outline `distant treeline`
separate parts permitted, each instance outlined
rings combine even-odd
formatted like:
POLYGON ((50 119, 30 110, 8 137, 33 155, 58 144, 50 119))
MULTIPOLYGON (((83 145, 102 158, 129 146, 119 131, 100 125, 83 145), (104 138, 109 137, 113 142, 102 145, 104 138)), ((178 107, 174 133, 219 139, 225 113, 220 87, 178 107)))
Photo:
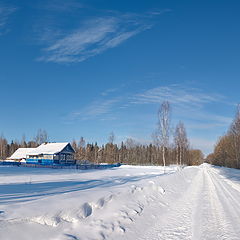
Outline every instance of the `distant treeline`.
MULTIPOLYGON (((125 142, 123 142, 119 145, 110 143, 100 146, 96 144, 87 144, 85 147, 77 146, 75 140, 73 145, 76 150, 76 159, 82 161, 87 160, 94 163, 103 163, 101 162, 110 163, 119 163, 139 165, 163 165, 162 151, 161 147, 152 144, 146 145, 135 144, 134 146, 129 146, 128 142, 133 140, 129 139, 125 142)), ((188 149, 185 153, 186 154, 181 164, 189 165, 197 165, 203 163, 203 153, 199 150, 188 149)), ((175 164, 180 164, 177 160, 177 149, 173 147, 169 147, 166 151, 166 165, 175 164)))
MULTIPOLYGON (((86 143, 86 142, 82 136, 79 141, 73 140, 72 145, 76 152, 75 157, 78 163, 86 161, 94 163, 119 163, 145 165, 168 165, 172 164, 187 165, 197 165, 202 163, 204 158, 203 154, 201 150, 191 149, 184 124, 180 121, 176 127, 174 133, 170 124, 170 104, 167 102, 162 102, 158 111, 158 118, 157 127, 152 136, 153 138, 153 143, 147 144, 141 144, 133 139, 129 138, 119 144, 115 144, 115 136, 113 132, 110 135, 107 143, 102 145, 86 143), (173 139, 172 144, 168 139, 173 139)), ((26 142, 24 135, 21 141, 12 141, 10 144, 4 137, 0 137, 0 159, 5 159, 13 154, 18 148, 22 147, 26 148, 31 147, 36 147, 44 142, 48 142, 48 135, 46 131, 40 129, 33 140, 26 142)))
MULTIPOLYGON (((100 146, 96 143, 92 144, 84 142, 86 141, 82 138, 78 141, 72 141, 72 145, 76 152, 75 157, 79 162, 89 161, 93 163, 123 163, 128 164, 151 165, 163 165, 162 152, 161 147, 151 144, 145 145, 139 144, 132 139, 128 139, 120 144, 115 144, 109 142, 105 144, 100 146)), ((4 137, 0 137, 0 159, 5 159, 13 154, 18 148, 23 147, 35 147, 42 143, 34 140, 28 142, 24 141, 13 141, 9 143, 4 137)), ((203 163, 203 155, 201 151, 192 149, 187 149, 184 154, 184 156, 181 164, 190 165, 197 165, 203 163)), ((175 146, 171 146, 166 149, 166 165, 173 164, 180 164, 178 157, 178 150, 175 146)))
POLYGON ((232 122, 227 132, 227 133, 220 137, 215 146, 214 151, 213 153, 207 156, 207 161, 212 164, 216 165, 229 167, 234 168, 240 168, 240 105, 238 105, 235 117, 232 122))
POLYGON ((46 131, 41 129, 39 129, 35 137, 30 141, 26 141, 25 135, 23 135, 21 140, 19 142, 18 140, 12 141, 9 143, 6 138, 2 135, 0 137, 0 159, 4 159, 4 160, 9 157, 19 148, 34 148, 38 146, 43 143, 48 141, 48 135, 46 131))

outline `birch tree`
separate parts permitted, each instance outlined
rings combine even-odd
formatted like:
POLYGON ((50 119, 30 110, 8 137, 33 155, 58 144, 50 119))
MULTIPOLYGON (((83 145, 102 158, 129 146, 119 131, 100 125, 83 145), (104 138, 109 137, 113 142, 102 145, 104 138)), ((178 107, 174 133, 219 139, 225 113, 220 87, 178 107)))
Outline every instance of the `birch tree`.
POLYGON ((166 151, 169 145, 170 129, 170 105, 168 101, 164 101, 160 106, 160 107, 158 111, 158 120, 157 129, 155 133, 154 132, 155 143, 156 145, 161 147, 162 153, 162 158, 164 167, 164 171, 165 171, 166 161, 166 151))
POLYGON ((189 142, 188 142, 186 130, 184 124, 181 122, 179 122, 177 126, 176 125, 174 140, 176 151, 176 163, 180 165, 181 165, 184 163, 184 159, 186 164, 186 154, 188 150, 189 146, 189 142))
POLYGON ((35 140, 35 142, 39 145, 45 142, 48 142, 49 138, 47 133, 46 130, 40 129, 39 129, 36 136, 34 140, 35 140))

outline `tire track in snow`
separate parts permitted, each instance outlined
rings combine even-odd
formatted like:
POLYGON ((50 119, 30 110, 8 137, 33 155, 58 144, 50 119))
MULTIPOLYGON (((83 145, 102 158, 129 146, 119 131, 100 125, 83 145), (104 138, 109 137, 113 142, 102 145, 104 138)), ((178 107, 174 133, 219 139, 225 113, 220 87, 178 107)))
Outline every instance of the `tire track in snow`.
POLYGON ((182 239, 205 240, 240 240, 240 201, 239 203, 240 193, 229 184, 211 167, 207 165, 203 165, 199 167, 199 172, 191 179, 192 181, 187 190, 183 192, 181 198, 177 199, 176 202, 171 202, 168 211, 160 217, 152 227, 148 229, 140 239, 143 240, 178 240, 182 239))
POLYGON ((161 219, 158 219, 156 225, 152 228, 147 231, 141 239, 144 240, 156 240, 154 239, 163 240, 177 240, 182 239, 186 240, 188 239, 192 239, 193 231, 192 231, 194 223, 192 217, 194 213, 195 206, 197 202, 197 199, 199 195, 199 191, 202 187, 202 174, 200 170, 192 180, 188 187, 186 191, 182 193, 182 195, 169 209, 165 214, 161 216, 161 219))
POLYGON ((199 215, 199 230, 197 235, 194 235, 194 239, 206 239, 210 240, 221 239, 221 240, 226 239, 237 239, 234 231, 231 225, 231 223, 227 220, 224 206, 221 201, 225 194, 220 194, 217 186, 216 179, 213 179, 210 172, 211 170, 207 167, 208 168, 202 167, 203 175, 203 187, 202 192, 203 190, 202 199, 199 195, 199 204, 196 210, 199 215))
POLYGON ((228 239, 235 240, 239 239, 240 233, 239 227, 240 221, 240 203, 235 199, 240 197, 240 193, 235 190, 228 184, 220 178, 219 174, 214 173, 214 170, 210 168, 205 168, 205 175, 207 179, 207 185, 210 190, 208 195, 210 200, 210 205, 205 213, 204 219, 206 227, 205 227, 202 235, 202 239, 228 239), (211 215, 208 214, 211 213, 211 215))

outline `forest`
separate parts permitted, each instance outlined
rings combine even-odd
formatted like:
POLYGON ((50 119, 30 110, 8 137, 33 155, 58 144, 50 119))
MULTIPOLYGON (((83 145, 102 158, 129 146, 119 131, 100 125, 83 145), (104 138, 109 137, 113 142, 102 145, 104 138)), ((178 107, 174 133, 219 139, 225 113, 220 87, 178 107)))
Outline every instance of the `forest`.
POLYGON ((206 160, 210 163, 215 165, 228 167, 233 168, 240 168, 240 105, 238 105, 237 108, 235 116, 229 128, 225 134, 219 138, 215 146, 214 151, 213 153, 208 155, 206 160))

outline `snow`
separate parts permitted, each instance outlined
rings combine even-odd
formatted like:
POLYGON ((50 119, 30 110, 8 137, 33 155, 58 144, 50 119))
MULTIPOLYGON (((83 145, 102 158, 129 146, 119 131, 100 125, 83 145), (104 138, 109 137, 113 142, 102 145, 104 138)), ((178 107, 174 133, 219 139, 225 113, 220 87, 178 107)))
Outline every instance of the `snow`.
POLYGON ((11 155, 12 156, 8 158, 10 159, 14 159, 15 160, 20 159, 18 160, 25 158, 26 158, 27 155, 31 154, 34 150, 36 148, 19 148, 11 155))
POLYGON ((37 148, 36 147, 32 153, 31 151, 31 155, 48 154, 56 154, 62 151, 69 143, 68 142, 64 142, 62 143, 44 143, 39 146, 37 148))
POLYGON ((13 159, 15 160, 19 159, 24 159, 28 156, 26 155, 31 155, 48 154, 56 154, 62 151, 69 143, 68 142, 64 142, 62 143, 44 143, 39 146, 35 148, 20 148, 15 151, 9 159, 13 159))
POLYGON ((111 239, 118 240, 123 239, 129 240, 136 239, 143 240, 166 239, 239 239, 240 233, 240 170, 216 167, 206 164, 196 167, 186 167, 182 170, 174 166, 167 167, 165 173, 163 167, 123 166, 117 168, 102 170, 92 170, 84 171, 80 170, 28 168, 16 167, 0 167, 0 239, 9 240, 36 240, 41 239, 60 240, 81 239, 92 240, 111 239))

